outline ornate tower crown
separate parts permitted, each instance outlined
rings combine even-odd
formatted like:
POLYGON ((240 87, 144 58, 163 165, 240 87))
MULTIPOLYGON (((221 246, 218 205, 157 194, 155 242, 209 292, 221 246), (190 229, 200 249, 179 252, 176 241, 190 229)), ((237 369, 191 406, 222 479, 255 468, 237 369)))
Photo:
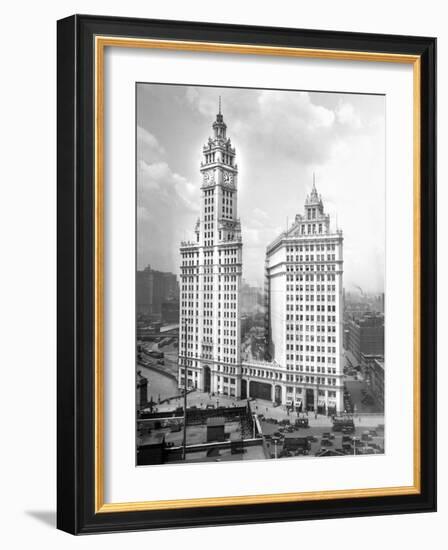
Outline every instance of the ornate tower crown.
POLYGON ((221 112, 221 96, 219 96, 219 110, 217 115, 216 120, 213 124, 214 136, 216 140, 216 138, 225 140, 226 138, 226 131, 227 127, 223 120, 223 116, 221 112))
POLYGON ((305 203, 305 213, 307 219, 315 219, 317 214, 323 215, 324 213, 323 204, 321 195, 318 194, 315 183, 315 175, 313 172, 313 184, 311 192, 307 197, 305 203))
POLYGON ((212 125, 213 131, 213 136, 209 138, 203 149, 203 160, 201 164, 201 172, 203 173, 204 183, 207 186, 219 180, 218 173, 229 182, 230 180, 234 181, 237 173, 237 166, 235 163, 235 149, 231 146, 231 141, 226 135, 227 125, 225 124, 221 110, 221 98, 219 98, 219 109, 215 120, 212 125))

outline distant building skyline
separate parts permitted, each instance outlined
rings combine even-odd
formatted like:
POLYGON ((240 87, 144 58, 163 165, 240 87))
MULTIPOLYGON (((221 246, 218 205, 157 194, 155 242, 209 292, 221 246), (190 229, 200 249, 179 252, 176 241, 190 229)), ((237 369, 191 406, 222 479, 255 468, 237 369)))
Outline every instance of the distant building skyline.
POLYGON ((154 269, 148 264, 145 268, 136 272, 136 298, 137 314, 141 314, 157 316, 161 316, 163 303, 168 300, 173 298, 178 300, 179 296, 179 286, 176 273, 162 271, 154 269))

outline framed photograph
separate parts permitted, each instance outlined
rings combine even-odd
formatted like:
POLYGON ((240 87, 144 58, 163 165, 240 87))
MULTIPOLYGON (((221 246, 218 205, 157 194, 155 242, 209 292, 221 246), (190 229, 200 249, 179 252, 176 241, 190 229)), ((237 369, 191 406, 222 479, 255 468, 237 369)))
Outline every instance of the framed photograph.
POLYGON ((436 39, 430 38, 76 15, 58 22, 58 528, 73 534, 433 511, 436 505, 436 228, 435 101, 436 39))

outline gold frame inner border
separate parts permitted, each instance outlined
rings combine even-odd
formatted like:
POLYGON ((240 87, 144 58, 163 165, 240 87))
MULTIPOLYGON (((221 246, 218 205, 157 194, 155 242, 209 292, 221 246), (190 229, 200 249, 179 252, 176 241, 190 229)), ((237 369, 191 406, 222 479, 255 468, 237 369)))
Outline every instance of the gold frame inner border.
POLYGON ((420 162, 421 156, 421 133, 420 128, 421 106, 420 88, 421 82, 421 56, 383 53, 265 46, 189 41, 127 38, 111 36, 96 36, 94 45, 95 65, 95 227, 95 276, 94 280, 95 306, 95 350, 94 369, 95 423, 94 427, 95 447, 95 459, 94 476, 95 496, 94 503, 95 513, 160 510, 218 506, 308 501, 419 494, 421 490, 421 457, 420 418, 421 396, 420 380, 421 358, 420 325, 420 289, 421 257, 420 242, 421 220, 420 214, 421 192, 420 162), (413 328, 414 343, 413 356, 413 424, 414 454, 413 485, 392 487, 253 495, 114 503, 104 503, 104 287, 104 56, 106 47, 137 48, 232 54, 244 54, 374 62, 404 63, 413 65, 413 247, 414 253, 413 276, 414 319, 413 328))

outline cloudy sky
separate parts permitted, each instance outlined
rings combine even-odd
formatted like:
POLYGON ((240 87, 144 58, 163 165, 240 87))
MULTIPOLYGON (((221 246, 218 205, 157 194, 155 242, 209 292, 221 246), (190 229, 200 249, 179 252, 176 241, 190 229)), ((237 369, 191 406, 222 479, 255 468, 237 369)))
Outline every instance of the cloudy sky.
POLYGON ((385 182, 385 102, 383 96, 313 92, 137 84, 137 249, 139 270, 149 264, 156 269, 179 273, 179 241, 193 238, 193 231, 200 207, 200 167, 202 147, 212 133, 211 127, 218 109, 218 96, 222 95, 222 110, 227 127, 227 134, 236 150, 239 171, 238 188, 238 215, 241 219, 243 240, 243 277, 250 282, 262 284, 266 245, 292 222, 296 213, 302 213, 304 201, 311 189, 314 171, 318 193, 322 195, 325 211, 331 214, 333 227, 337 226, 344 231, 344 286, 349 290, 359 284, 365 291, 380 292, 384 290, 385 182))

